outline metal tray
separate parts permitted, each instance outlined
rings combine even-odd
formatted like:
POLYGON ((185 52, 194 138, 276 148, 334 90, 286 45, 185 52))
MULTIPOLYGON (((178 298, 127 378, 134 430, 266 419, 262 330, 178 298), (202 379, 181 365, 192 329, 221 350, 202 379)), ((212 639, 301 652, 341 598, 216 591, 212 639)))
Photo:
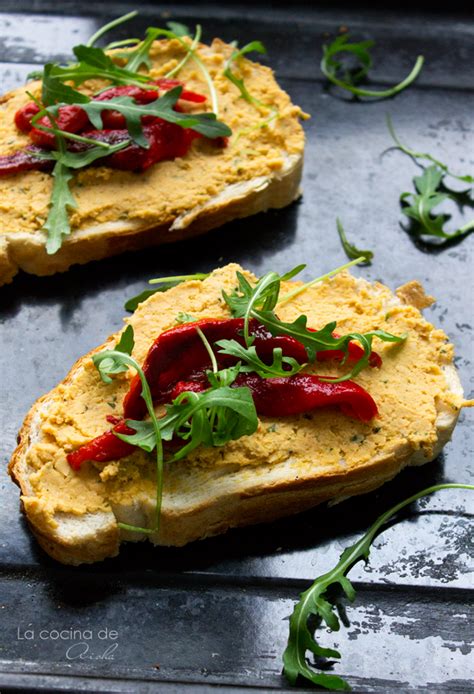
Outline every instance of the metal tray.
MULTIPOLYGON (((288 629, 287 618, 300 591, 334 563, 342 549, 356 538, 382 510, 408 494, 441 480, 468 482, 472 475, 472 437, 464 414, 443 455, 426 467, 407 471, 379 491, 329 509, 322 508, 269 525, 241 530, 178 550, 125 546, 118 558, 93 567, 66 568, 52 561, 38 548, 20 514, 17 491, 4 470, 23 417, 35 399, 57 383, 76 359, 121 326, 124 300, 144 288, 148 277, 206 270, 233 260, 259 273, 272 269, 282 271, 305 260, 307 279, 345 261, 335 229, 335 216, 341 217, 350 238, 375 251, 374 265, 356 272, 394 287, 418 277, 439 301, 426 315, 449 334, 457 346, 457 362, 467 394, 472 386, 470 316, 472 312, 472 238, 436 254, 416 247, 400 226, 399 193, 410 188, 417 167, 399 152, 381 153, 392 144, 384 120, 389 111, 402 138, 420 150, 433 152, 461 171, 472 167, 473 59, 473 23, 465 15, 352 10, 334 7, 311 10, 311 4, 222 4, 143 5, 143 15, 118 35, 130 35, 170 18, 204 26, 205 38, 262 39, 281 84, 312 118, 306 124, 307 143, 303 198, 287 209, 239 221, 200 239, 90 264, 50 278, 19 276, 1 291, 2 469, 0 515, 0 686, 5 690, 171 691, 198 690, 287 689, 280 667, 288 629), (373 80, 378 85, 394 83, 407 73, 417 54, 424 53, 427 63, 415 85, 388 102, 362 103, 327 93, 319 68, 322 41, 345 24, 356 37, 376 39, 373 80), (55 634, 76 629, 74 640, 55 634)), ((356 604, 347 607, 348 627, 321 638, 342 650, 342 662, 333 668, 359 691, 473 692, 468 611, 472 604, 471 551, 467 493, 449 491, 424 502, 381 536, 367 566, 359 565, 351 574, 358 590, 356 604)), ((50 59, 68 58, 71 46, 88 37, 97 26, 129 9, 130 5, 63 1, 60 16, 55 2, 3 2, 0 27, 1 92, 19 85, 33 67, 50 59)))

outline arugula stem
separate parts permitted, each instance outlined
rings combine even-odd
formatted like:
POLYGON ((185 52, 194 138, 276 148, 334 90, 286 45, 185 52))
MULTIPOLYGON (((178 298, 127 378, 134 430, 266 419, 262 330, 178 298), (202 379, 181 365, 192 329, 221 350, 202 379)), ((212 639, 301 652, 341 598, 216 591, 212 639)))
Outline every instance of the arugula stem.
POLYGON ((345 573, 353 566, 354 562, 362 558, 360 554, 361 550, 366 546, 370 545, 381 528, 384 525, 394 516, 407 506, 422 498, 442 489, 455 489, 460 488, 465 489, 474 490, 474 485, 469 485, 453 483, 442 484, 434 485, 414 494, 408 498, 400 502, 378 517, 374 523, 358 542, 354 544, 350 551, 344 559, 340 561, 334 569, 323 576, 328 577, 322 582, 328 585, 332 583, 336 574, 345 573))
POLYGON ((201 37, 202 31, 201 25, 197 25, 194 38, 189 49, 184 57, 177 66, 171 70, 167 73, 166 72, 165 78, 169 78, 176 74, 178 74, 191 57, 192 53, 196 48, 199 42, 201 37))
POLYGON ((155 278, 148 281, 149 284, 156 284, 176 282, 181 282, 193 280, 203 280, 209 277, 209 273, 196 273, 189 275, 182 275, 166 277, 155 278))
POLYGON ((92 35, 86 44, 86 46, 91 47, 106 33, 117 26, 128 21, 137 15, 139 11, 133 11, 121 16, 101 27, 92 35))
POLYGON ((472 220, 461 227, 460 227, 457 233, 452 235, 453 236, 460 235, 465 233, 470 230, 474 229, 474 220, 472 220))
POLYGON ((324 275, 314 279, 280 298, 278 300, 277 304, 285 303, 294 298, 307 289, 316 284, 335 275, 352 266, 366 262, 365 256, 361 256, 347 263, 332 270, 324 275))
POLYGON ((213 373, 217 373, 219 369, 218 368, 216 357, 209 342, 200 327, 196 326, 196 331, 201 339, 208 353, 211 360, 212 367, 213 373))
MULTIPOLYGON (((53 132, 56 136, 60 135, 65 138, 75 141, 100 147, 106 150, 113 148, 111 144, 76 134, 53 127, 36 124, 35 127, 44 132, 53 132)), ((50 119, 51 115, 46 109, 43 109, 44 113, 37 114, 38 117, 42 117, 42 115, 47 115, 50 119)), ((129 140, 127 144, 131 144, 129 140)))
POLYGON ((424 64, 424 56, 418 56, 412 69, 408 76, 398 84, 391 88, 379 91, 360 88, 349 84, 339 79, 327 69, 326 57, 323 56, 320 67, 326 78, 334 84, 348 91, 357 96, 363 96, 381 98, 387 98, 395 95, 410 85, 418 76, 424 64))
POLYGON ((212 78, 206 66, 194 49, 186 44, 180 37, 176 37, 177 39, 189 53, 202 72, 206 81, 211 99, 211 106, 213 111, 217 118, 219 114, 219 110, 217 94, 212 78))
POLYGON ((428 153, 415 151, 402 143, 396 134, 390 114, 386 113, 386 119, 387 127, 391 136, 395 143, 395 149, 397 149, 409 156, 418 166, 421 166, 417 160, 422 159, 429 161, 439 167, 445 174, 463 182, 471 183, 474 182, 474 178, 469 175, 459 175, 452 172, 448 166, 428 153))
POLYGON ((151 392, 144 372, 135 359, 123 352, 116 350, 110 350, 106 352, 107 358, 118 358, 124 363, 134 368, 140 379, 142 386, 142 397, 145 402, 154 430, 156 442, 156 472, 157 476, 156 495, 156 506, 155 527, 147 529, 120 523, 117 523, 119 527, 137 532, 144 532, 148 534, 159 532, 163 491, 163 467, 164 463, 162 437, 160 427, 154 410, 151 392))
POLYGON ((117 48, 126 47, 139 44, 141 40, 137 38, 130 38, 119 41, 116 41, 106 45, 104 51, 112 50, 117 48))

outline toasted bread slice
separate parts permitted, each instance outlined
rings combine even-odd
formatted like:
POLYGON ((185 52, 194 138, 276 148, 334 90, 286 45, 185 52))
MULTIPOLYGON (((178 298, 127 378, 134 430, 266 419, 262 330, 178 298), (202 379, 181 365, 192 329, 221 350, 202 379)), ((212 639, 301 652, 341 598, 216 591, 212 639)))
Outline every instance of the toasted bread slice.
MULTIPOLYGON (((64 239, 61 249, 53 255, 46 254, 43 226, 47 216, 52 184, 51 174, 34 171, 0 177, 0 285, 9 282, 20 269, 36 275, 47 275, 66 270, 71 266, 152 245, 176 241, 206 232, 231 220, 288 205, 299 196, 305 136, 299 121, 303 114, 276 82, 271 69, 245 59, 238 63, 250 94, 270 107, 258 107, 242 99, 239 91, 223 74, 224 64, 234 48, 217 39, 209 46, 199 45, 198 54, 210 73, 216 90, 219 116, 234 132, 226 147, 220 147, 205 139, 196 140, 185 157, 159 163, 142 173, 113 170, 105 167, 92 167, 79 172, 70 186, 79 207, 71 215, 72 233, 64 239)), ((40 97, 41 84, 35 81, 0 98, 0 155, 10 154, 32 143, 14 125, 14 113, 30 100, 27 90, 40 97)), ((154 78, 160 78, 179 63, 185 52, 176 40, 156 42, 151 52, 153 63, 150 74, 154 78)), ((196 111, 211 110, 208 87, 199 68, 191 59, 178 74, 189 89, 208 96, 207 104, 199 104, 196 111)), ((97 91, 102 85, 97 80, 80 87, 85 91, 97 91)))
MULTIPOLYGON (((330 408, 285 418, 261 418, 257 432, 217 448, 198 448, 186 459, 166 467, 160 534, 149 538, 157 545, 180 545, 224 532, 229 528, 267 521, 310 508, 324 501, 335 501, 374 490, 409 465, 419 465, 434 459, 449 439, 463 403, 463 393, 453 362, 453 349, 443 331, 433 328, 417 309, 429 303, 417 282, 411 282, 394 295, 387 287, 343 274, 310 288, 277 309, 281 319, 291 320, 304 312, 314 328, 336 319, 341 333, 382 328, 396 334, 408 332, 408 339, 401 347, 378 341, 375 347, 384 360, 381 368, 365 369, 356 380, 370 392, 378 406, 380 416, 367 425, 330 408)), ((155 500, 155 468, 152 458, 140 450, 121 460, 104 464, 86 462, 78 473, 70 469, 65 454, 106 430, 106 414, 119 415, 132 373, 119 374, 110 385, 102 383, 88 353, 75 364, 64 381, 34 404, 20 432, 20 441, 10 463, 10 473, 21 489, 22 505, 34 533, 47 553, 64 563, 94 562, 117 554, 121 540, 144 540, 144 535, 118 529, 117 520, 142 527, 153 527, 155 500)), ((133 326, 136 339, 133 356, 141 364, 154 338, 175 324, 176 313, 183 310, 198 318, 228 316, 220 293, 235 288, 237 265, 229 265, 213 272, 206 281, 185 283, 145 300, 126 322, 133 326)), ((335 373, 341 367, 333 363, 319 363, 317 373, 335 373)), ((97 351, 113 346, 119 337, 113 334, 97 351)), ((284 293, 294 285, 286 283, 284 293)))

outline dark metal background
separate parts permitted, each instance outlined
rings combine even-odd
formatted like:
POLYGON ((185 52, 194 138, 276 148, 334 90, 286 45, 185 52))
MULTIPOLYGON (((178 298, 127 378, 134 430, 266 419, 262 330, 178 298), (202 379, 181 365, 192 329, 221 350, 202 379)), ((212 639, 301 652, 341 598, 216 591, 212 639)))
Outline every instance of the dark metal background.
MULTIPOLYGON (((242 688, 285 689, 280 672, 290 613, 299 592, 334 563, 341 551, 392 503, 434 482, 472 480, 472 439, 468 414, 463 414, 452 441, 437 461, 423 468, 408 471, 376 493, 269 525, 246 529, 178 550, 125 546, 118 558, 93 567, 66 568, 50 560, 37 546, 19 513, 18 493, 4 471, 21 421, 34 400, 61 380, 74 360, 121 326, 124 300, 144 288, 148 277, 205 270, 235 260, 257 273, 286 269, 305 260, 307 279, 345 261, 334 226, 339 215, 351 240, 376 251, 373 266, 355 272, 393 287, 417 277, 439 301, 426 315, 448 333, 457 346, 457 362, 467 395, 472 391, 472 238, 436 254, 417 249, 400 226, 399 193, 410 189, 417 167, 399 152, 382 153, 391 143, 384 121, 389 111, 402 140, 422 151, 430 151, 462 173, 473 167, 474 29, 468 16, 326 9, 311 11, 311 3, 284 6, 235 3, 143 6, 142 17, 117 33, 117 37, 136 34, 169 18, 204 25, 205 38, 263 40, 280 83, 312 118, 305 126, 307 141, 303 199, 287 209, 236 222, 201 239, 90 264, 48 279, 19 275, 12 285, 0 289, 1 314, 2 456, 0 519, 0 683, 4 689, 57 688, 96 691, 150 691, 160 683, 164 691, 242 688), (324 37, 346 24, 357 38, 375 38, 373 81, 379 85, 394 83, 406 75, 418 53, 424 53, 427 62, 416 84, 389 102, 358 103, 326 91, 318 65, 324 37), (73 642, 54 638, 50 631, 71 628, 93 631, 86 659, 67 659, 67 649, 73 642), (117 630, 118 638, 99 638, 99 629, 117 630), (114 643, 118 644, 109 660, 103 653, 114 643)), ((473 692, 469 614, 473 586, 469 563, 472 558, 472 499, 460 491, 448 491, 419 504, 419 511, 381 535, 368 566, 359 565, 351 574, 358 590, 356 605, 346 608, 350 625, 337 634, 319 633, 322 640, 341 649, 343 661, 333 669, 360 691, 473 692)), ((130 9, 131 4, 62 2, 62 16, 52 14, 57 3, 0 3, 0 91, 20 86, 29 70, 47 60, 68 58, 71 46, 87 38, 101 23, 130 9)))

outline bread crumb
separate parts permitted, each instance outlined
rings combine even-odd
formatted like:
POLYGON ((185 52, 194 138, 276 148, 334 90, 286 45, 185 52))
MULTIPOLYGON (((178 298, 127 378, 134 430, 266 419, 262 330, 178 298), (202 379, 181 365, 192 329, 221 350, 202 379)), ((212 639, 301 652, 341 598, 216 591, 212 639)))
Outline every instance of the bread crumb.
POLYGON ((397 288, 395 293, 401 301, 402 303, 411 305, 420 310, 421 310, 430 306, 436 301, 434 297, 426 294, 423 287, 420 282, 416 280, 413 280, 397 288))

